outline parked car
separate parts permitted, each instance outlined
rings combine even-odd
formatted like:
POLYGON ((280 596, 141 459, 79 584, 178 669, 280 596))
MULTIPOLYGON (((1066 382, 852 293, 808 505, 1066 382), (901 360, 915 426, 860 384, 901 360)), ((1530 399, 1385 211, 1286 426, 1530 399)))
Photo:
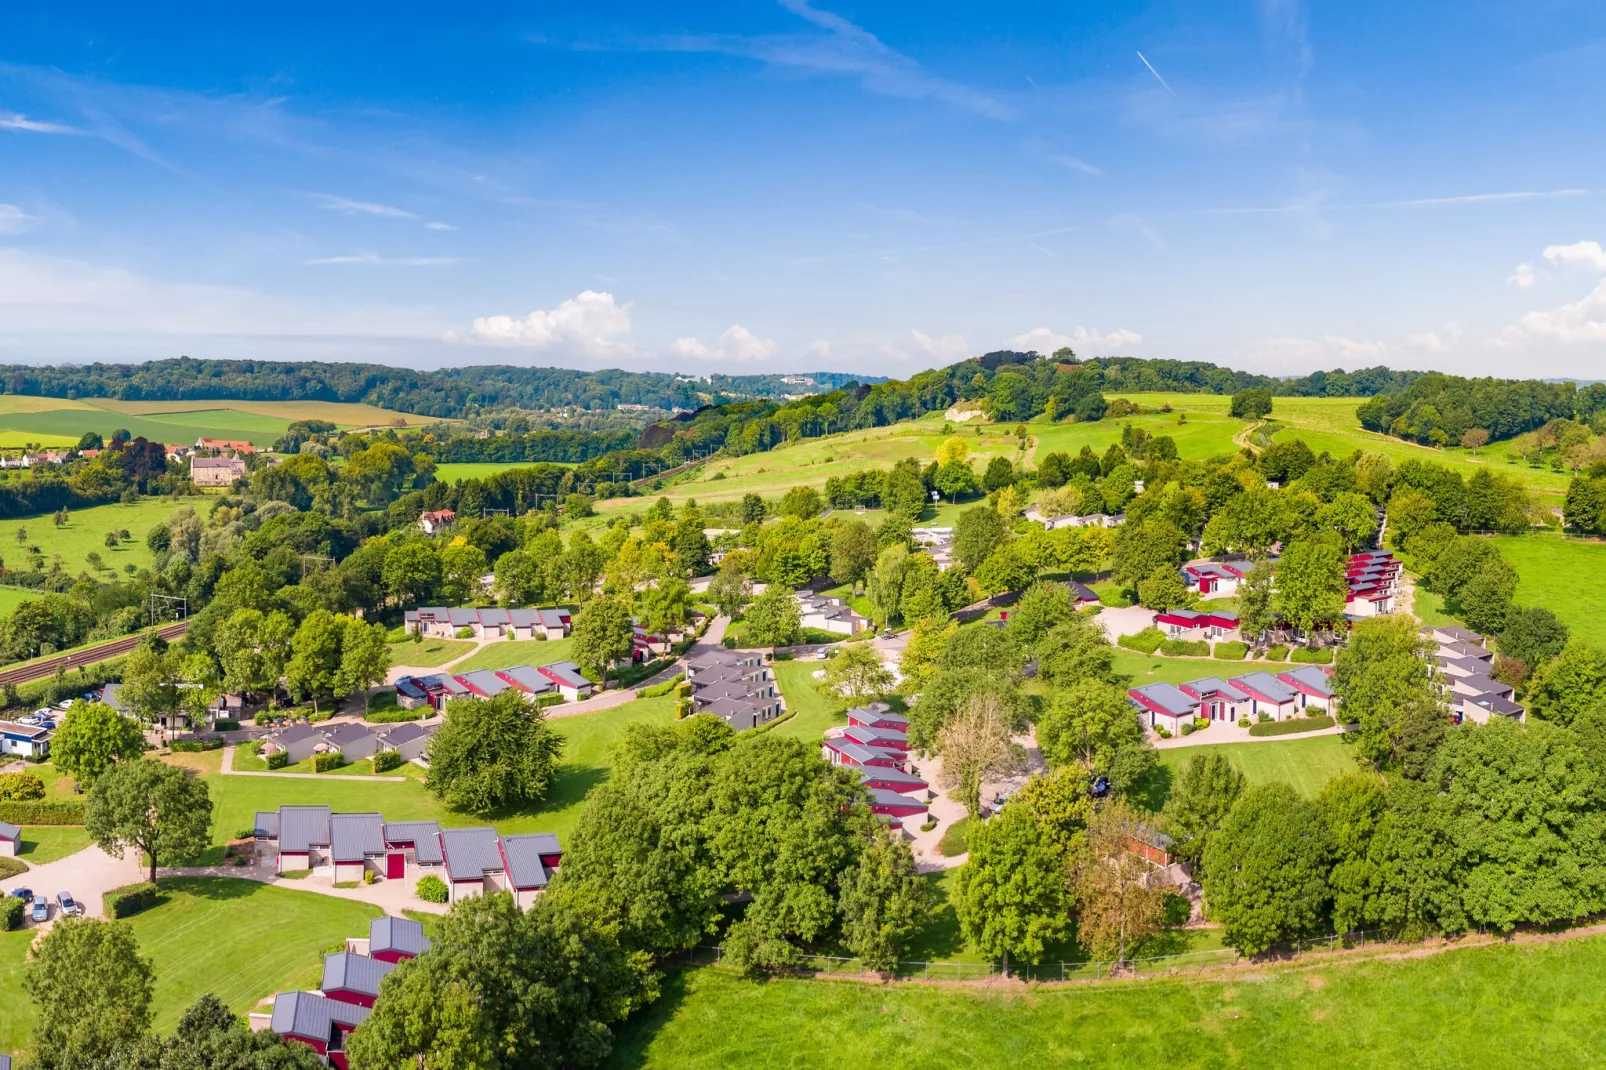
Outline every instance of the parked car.
POLYGON ((69 710, 78 700, 72 698, 68 698, 57 702, 57 709, 64 711, 69 710))
POLYGON ((74 900, 68 891, 62 891, 57 894, 57 899, 62 916, 76 916, 83 913, 82 905, 74 900))
POLYGON ((49 905, 47 899, 42 895, 36 895, 33 900, 31 917, 34 922, 43 922, 48 920, 49 914, 49 905))
POLYGON ((57 722, 48 718, 43 718, 36 722, 34 726, 49 730, 53 730, 57 728, 57 722))
POLYGON ((12 897, 27 900, 32 900, 33 894, 30 889, 20 887, 12 890, 9 894, 12 897))

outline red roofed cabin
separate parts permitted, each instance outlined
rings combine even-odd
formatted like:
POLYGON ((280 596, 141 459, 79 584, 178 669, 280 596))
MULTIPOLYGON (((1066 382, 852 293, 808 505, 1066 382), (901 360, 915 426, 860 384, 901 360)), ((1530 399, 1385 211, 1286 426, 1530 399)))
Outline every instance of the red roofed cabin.
POLYGON ((448 509, 426 511, 421 513, 418 521, 420 529, 427 535, 433 535, 451 526, 456 520, 455 511, 448 509))
POLYGON ((1200 611, 1185 609, 1171 609, 1155 614, 1154 623, 1172 639, 1195 640, 1223 639, 1236 635, 1239 627, 1239 619, 1236 614, 1220 610, 1200 611))
POLYGON ((908 719, 901 715, 891 712, 890 706, 884 703, 875 702, 862 707, 857 707, 847 710, 848 726, 885 729, 907 733, 908 719))
POLYGON ((861 768, 873 766, 892 768, 901 768, 899 755, 891 751, 866 747, 847 738, 826 738, 822 744, 822 754, 831 764, 861 768))
POLYGON ((316 992, 294 991, 276 995, 269 1027, 281 1036, 306 1044, 311 1047, 331 1065, 346 1070, 348 1063, 345 1048, 346 1039, 366 1018, 370 1012, 366 1007, 329 998, 316 992))

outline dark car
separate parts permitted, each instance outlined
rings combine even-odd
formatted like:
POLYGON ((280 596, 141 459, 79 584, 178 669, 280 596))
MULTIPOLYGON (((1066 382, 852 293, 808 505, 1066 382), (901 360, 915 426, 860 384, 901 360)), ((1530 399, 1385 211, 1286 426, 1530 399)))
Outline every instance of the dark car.
POLYGON ((21 899, 26 901, 33 899, 33 894, 30 889, 18 887, 12 890, 9 894, 12 897, 21 899))
POLYGON ((42 895, 36 895, 33 900, 31 916, 34 922, 43 922, 48 920, 49 914, 49 907, 48 900, 42 895))
POLYGON ((1102 798, 1109 794, 1110 788, 1110 784, 1108 778, 1104 776, 1099 776, 1093 781, 1090 791, 1093 798, 1102 798))

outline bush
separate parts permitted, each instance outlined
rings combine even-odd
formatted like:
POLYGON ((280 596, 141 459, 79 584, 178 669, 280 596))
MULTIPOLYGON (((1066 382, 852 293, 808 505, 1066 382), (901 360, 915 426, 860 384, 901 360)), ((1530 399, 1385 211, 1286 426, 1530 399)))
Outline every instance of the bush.
POLYGON ((1315 718, 1327 715, 1327 710, 1320 706, 1312 705, 1305 708, 1305 716, 1309 718, 1315 718))
POLYGON ((1248 644, 1240 641, 1217 642, 1214 647, 1214 657, 1223 660, 1241 660, 1245 658, 1248 652, 1248 644))
POLYGON ((1166 728, 1157 726, 1155 730, 1159 737, 1163 739, 1167 739, 1172 737, 1172 733, 1166 728))
POLYGON ((1212 721, 1207 717, 1196 717, 1193 722, 1195 730, 1203 730, 1210 727, 1212 721))
POLYGON ((363 876, 362 883, 365 885, 372 885, 375 880, 375 873, 371 870, 365 869, 363 872, 363 876))
POLYGON ((1241 715, 1238 719, 1237 723, 1240 728, 1250 728, 1251 724, 1251 721, 1248 715, 1241 715))
POLYGON ((0 800, 25 801, 44 798, 45 788, 42 779, 34 774, 25 772, 0 774, 0 800))
POLYGON ((280 769, 285 767, 289 764, 287 751, 279 750, 263 756, 266 767, 270 770, 280 769))
POLYGON ((651 698, 666 695, 676 690, 686 677, 683 671, 666 681, 638 691, 638 698, 651 698))
POLYGON ((371 711, 364 716, 364 720, 369 723, 383 724, 405 722, 418 720, 432 712, 428 706, 411 709, 398 708, 371 711))
POLYGON ((344 756, 338 752, 331 752, 314 755, 312 759, 312 772, 321 773, 339 768, 345 764, 344 756))
POLYGON ((84 824, 84 803, 78 800, 35 800, 31 801, 0 801, 0 822, 18 825, 44 825, 55 826, 84 824))
POLYGON ((1268 648, 1265 652, 1263 656, 1266 660, 1277 661, 1284 661, 1289 657, 1290 649, 1287 645, 1279 644, 1268 648))
POLYGON ((1183 721, 1178 728, 1182 736, 1190 736, 1195 730, 1195 726, 1193 722, 1189 721, 1183 721))
POLYGON ((402 763, 401 755, 393 749, 376 753, 372 761, 374 773, 380 773, 399 768, 402 763))
POLYGON ((1334 724, 1333 718, 1325 715, 1315 717, 1303 718, 1295 718, 1283 721, 1273 721, 1256 724, 1249 729, 1250 735, 1256 737, 1277 736, 1311 732, 1330 727, 1334 724))
POLYGON ((220 738, 213 737, 205 739, 177 740, 171 743, 170 749, 175 752, 201 752, 221 749, 225 742, 220 738))
POLYGON ((0 928, 11 930, 18 928, 22 923, 25 911, 24 900, 7 895, 0 902, 0 928))
POLYGON ((1159 629, 1152 626, 1132 635, 1121 636, 1117 641, 1119 645, 1146 654, 1153 654, 1166 641, 1164 633, 1159 629))
POLYGON ((16 876, 29 870, 27 864, 18 858, 7 856, 0 856, 0 880, 16 876))
POLYGON ((126 918, 139 913, 155 905, 158 900, 158 890, 156 884, 149 882, 140 882, 113 889, 104 893, 103 900, 105 915, 114 918, 126 918))
POLYGON ((954 822, 945 832, 939 843, 939 852, 946 857, 955 857, 968 852, 968 843, 970 818, 966 817, 954 822))
POLYGON ((259 727, 266 726, 272 723, 274 718, 265 710, 255 714, 253 718, 253 723, 259 727))
POLYGON ((460 640, 471 639, 475 636, 472 627, 463 627, 456 630, 455 637, 460 640))
POLYGON ((445 883, 440 877, 430 874, 419 878, 416 885, 416 894, 424 901, 434 903, 444 903, 448 901, 449 891, 445 883))
POLYGON ((218 720, 213 723, 213 730, 218 732, 235 731, 240 730, 240 722, 236 719, 227 718, 218 720))
POLYGON ((1201 656, 1208 657, 1210 653, 1210 645, 1207 641, 1167 640, 1161 644, 1160 651, 1164 656, 1201 656))
POLYGON ((1332 660, 1332 648, 1313 648, 1304 647, 1293 650, 1290 660, 1295 663, 1316 664, 1329 664, 1332 660))

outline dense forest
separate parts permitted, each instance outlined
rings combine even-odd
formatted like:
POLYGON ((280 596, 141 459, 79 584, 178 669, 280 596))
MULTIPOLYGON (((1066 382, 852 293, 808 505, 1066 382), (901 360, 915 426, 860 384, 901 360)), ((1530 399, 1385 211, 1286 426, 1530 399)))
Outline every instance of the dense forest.
POLYGON ((44 366, 14 365, 0 368, 5 393, 64 398, 112 398, 124 400, 243 400, 355 402, 436 417, 460 417, 491 408, 549 409, 559 407, 610 409, 622 404, 694 409, 712 400, 761 398, 780 399, 816 389, 833 389, 849 381, 878 381, 877 377, 828 372, 809 373, 810 383, 784 383, 782 375, 710 376, 705 379, 669 373, 480 365, 427 372, 356 363, 235 360, 201 360, 185 357, 141 363, 44 366))
POLYGON ((1489 440, 1504 440, 1539 429, 1559 418, 1594 424, 1597 413, 1606 412, 1606 384, 1596 383, 1581 387, 1570 381, 1555 382, 1485 378, 1472 379, 1432 372, 1418 378, 1403 389, 1378 394, 1360 406, 1358 412, 1363 428, 1430 445, 1459 444, 1466 433, 1475 430, 1486 432, 1489 440))

